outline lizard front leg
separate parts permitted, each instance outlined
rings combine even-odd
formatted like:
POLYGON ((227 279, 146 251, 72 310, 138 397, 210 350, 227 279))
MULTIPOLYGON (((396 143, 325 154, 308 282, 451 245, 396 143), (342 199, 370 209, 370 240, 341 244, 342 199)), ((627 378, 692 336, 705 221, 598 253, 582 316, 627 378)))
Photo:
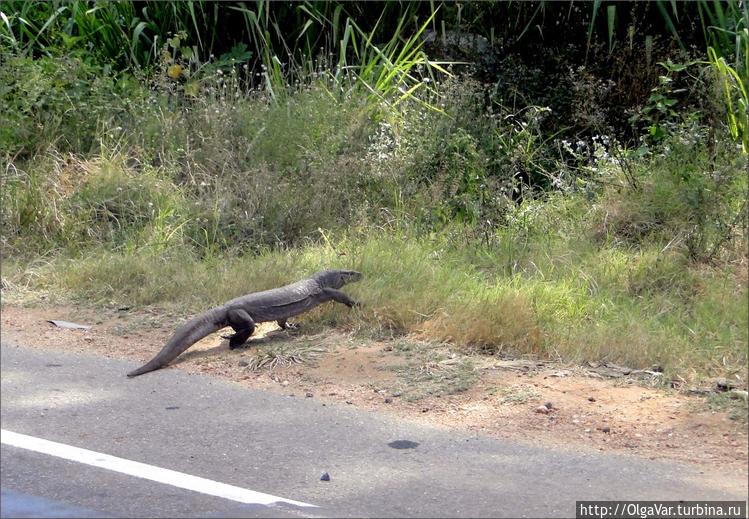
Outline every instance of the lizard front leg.
POLYGON ((343 292, 339 290, 331 288, 323 288, 322 292, 323 292, 328 300, 332 300, 344 304, 350 308, 356 307, 360 307, 362 305, 351 298, 343 292))

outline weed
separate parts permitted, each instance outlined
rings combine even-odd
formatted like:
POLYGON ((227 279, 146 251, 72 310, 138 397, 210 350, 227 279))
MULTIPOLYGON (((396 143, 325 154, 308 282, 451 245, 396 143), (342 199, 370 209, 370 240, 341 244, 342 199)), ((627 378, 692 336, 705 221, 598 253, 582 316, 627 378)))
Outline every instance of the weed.
POLYGON ((327 349, 319 347, 308 341, 306 342, 296 340, 288 342, 272 342, 268 344, 259 344, 246 362, 246 369, 250 371, 259 371, 264 369, 270 371, 276 368, 287 367, 295 364, 306 363, 327 352, 327 349))
POLYGON ((521 384, 503 388, 501 389, 502 397, 501 402, 504 404, 518 405, 527 403, 538 399, 541 395, 531 386, 521 384))
POLYGON ((464 391, 471 386, 478 376, 473 366, 473 362, 468 357, 444 356, 433 352, 424 358, 417 359, 405 367, 398 367, 394 368, 400 380, 397 390, 403 394, 403 398, 409 401, 417 401, 428 396, 438 396, 448 395, 464 391))
POLYGON ((709 393, 704 400, 704 406, 709 410, 713 412, 727 412, 729 419, 745 424, 747 422, 749 415, 746 398, 732 393, 709 393))

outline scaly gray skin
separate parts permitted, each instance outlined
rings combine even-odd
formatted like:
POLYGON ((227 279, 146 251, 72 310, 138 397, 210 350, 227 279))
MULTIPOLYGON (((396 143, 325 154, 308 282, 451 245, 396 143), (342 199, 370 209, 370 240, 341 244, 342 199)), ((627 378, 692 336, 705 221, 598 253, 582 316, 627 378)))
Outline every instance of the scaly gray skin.
POLYGON ((164 367, 195 343, 204 337, 227 326, 231 326, 236 333, 223 337, 229 339, 229 347, 233 349, 245 343, 260 322, 275 321, 284 329, 288 328, 287 319, 311 309, 321 304, 332 300, 351 307, 358 306, 357 302, 338 289, 348 283, 358 281, 362 276, 360 272, 345 270, 324 270, 307 279, 282 287, 246 295, 231 300, 189 320, 178 328, 160 352, 151 361, 126 375, 133 377, 164 367))

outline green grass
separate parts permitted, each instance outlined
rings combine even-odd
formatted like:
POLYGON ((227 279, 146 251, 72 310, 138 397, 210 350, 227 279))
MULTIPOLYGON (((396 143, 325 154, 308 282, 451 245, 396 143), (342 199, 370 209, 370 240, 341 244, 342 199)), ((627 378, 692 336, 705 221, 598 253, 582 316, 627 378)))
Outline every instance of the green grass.
MULTIPOLYGON (((28 268, 11 260, 4 263, 3 277, 8 286, 64 294, 86 304, 154 305, 191 314, 239 295, 288 283, 324 267, 355 268, 365 273, 364 279, 345 288, 365 306, 355 313, 336 305, 327 305, 302 316, 304 321, 349 327, 366 334, 409 335, 436 343, 449 343, 468 353, 534 354, 565 361, 610 361, 642 369, 660 363, 669 376, 699 377, 740 374, 746 367, 747 328, 747 287, 731 268, 692 267, 682 264, 675 267, 692 282, 688 298, 677 286, 665 285, 649 291, 633 290, 630 283, 651 260, 648 253, 605 249, 567 249, 565 264, 552 261, 510 276, 481 269, 462 248, 454 248, 437 239, 386 236, 360 239, 343 236, 329 244, 322 242, 287 250, 268 251, 255 255, 217 257, 207 261, 176 250, 148 253, 122 253, 96 249, 77 259, 56 258, 39 267, 28 268)), ((554 258, 564 257, 557 245, 554 258)))
MULTIPOLYGON (((4 132, 0 198, 3 300, 16 301, 40 296, 88 305, 152 306, 189 315, 245 293, 282 285, 324 268, 345 267, 363 271, 365 279, 345 289, 365 305, 356 312, 330 304, 302 316, 316 330, 329 325, 348 327, 364 337, 410 337, 459 350, 463 355, 530 355, 576 362, 605 360, 640 368, 663 365, 667 380, 678 375, 691 380, 744 373, 747 366, 747 264, 745 219, 746 163, 724 128, 688 123, 676 128, 657 146, 623 152, 620 158, 601 153, 583 165, 569 166, 559 144, 542 132, 536 109, 488 114, 477 82, 455 79, 445 83, 444 115, 416 102, 406 107, 398 124, 370 118, 369 97, 356 89, 332 96, 325 76, 293 88, 281 103, 261 91, 246 91, 236 77, 217 74, 198 96, 190 97, 153 77, 153 92, 138 82, 127 85, 76 60, 14 57, 2 74, 16 82, 0 93, 14 119, 4 132), (510 198, 518 169, 529 170, 546 191, 527 194, 521 204, 510 198), (100 78, 94 89, 80 88, 91 74, 100 78), (69 95, 81 109, 68 119, 69 95), (47 95, 30 82, 51 88, 47 95)), ((449 367, 429 358, 410 375, 432 377, 444 386, 461 388, 471 364, 449 367)))

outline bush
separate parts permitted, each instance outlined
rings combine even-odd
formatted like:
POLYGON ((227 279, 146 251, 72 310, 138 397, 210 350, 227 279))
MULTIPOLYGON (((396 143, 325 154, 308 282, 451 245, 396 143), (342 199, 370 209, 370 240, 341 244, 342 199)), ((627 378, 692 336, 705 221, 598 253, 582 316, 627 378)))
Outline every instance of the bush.
POLYGON ((608 188, 600 206, 601 230, 610 239, 632 245, 655 242, 670 248, 685 250, 691 259, 701 261, 711 259, 720 253, 721 247, 744 236, 747 184, 747 156, 738 153, 734 144, 721 138, 712 137, 703 127, 687 126, 665 140, 662 148, 656 148, 642 161, 634 163, 636 184, 622 188, 608 188))
POLYGON ((115 153, 108 157, 97 157, 84 162, 71 155, 52 154, 29 163, 26 170, 10 169, 3 177, 2 208, 3 242, 25 252, 43 253, 60 248, 76 253, 87 247, 105 244, 112 248, 144 246, 162 248, 171 241, 183 243, 181 228, 191 217, 191 209, 178 187, 159 177, 158 171, 148 167, 136 167, 138 162, 115 153))
POLYGON ((142 96, 141 87, 124 75, 117 78, 103 68, 70 56, 57 58, 45 57, 32 59, 4 51, 0 56, 3 65, 0 69, 0 117, 4 121, 0 131, 0 148, 7 157, 28 158, 41 151, 51 144, 59 151, 86 154, 96 150, 101 134, 118 126, 127 126, 129 103, 142 96))

